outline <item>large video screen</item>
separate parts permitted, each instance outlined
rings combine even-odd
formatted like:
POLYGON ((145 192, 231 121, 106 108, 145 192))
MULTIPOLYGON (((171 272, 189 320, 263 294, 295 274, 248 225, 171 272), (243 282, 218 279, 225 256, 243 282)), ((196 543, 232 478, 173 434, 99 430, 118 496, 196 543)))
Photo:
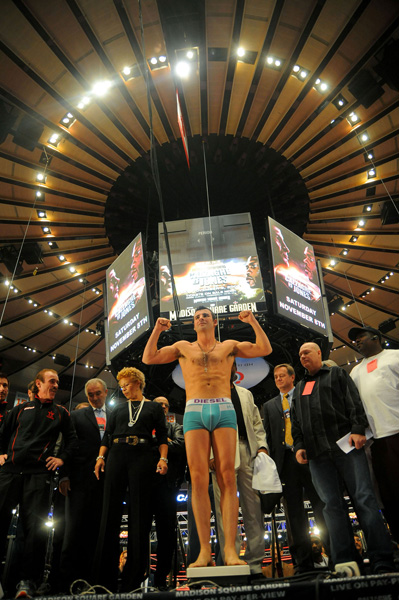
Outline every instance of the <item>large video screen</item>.
POLYGON ((106 272, 106 314, 107 320, 106 337, 107 364, 108 363, 149 329, 151 324, 146 282, 147 280, 144 259, 142 240, 140 233, 111 265, 106 272))
POLYGON ((274 276, 275 296, 275 306, 278 314, 288 318, 317 332, 327 335, 327 324, 322 299, 319 279, 313 247, 304 240, 277 222, 269 217, 269 228, 274 276))
MULTIPOLYGON (((171 254, 174 280, 179 304, 179 315, 180 319, 192 318, 197 307, 202 305, 209 306, 219 316, 236 314, 244 310, 260 311, 266 308, 264 291, 250 214, 242 213, 234 215, 228 215, 170 222, 166 224, 171 254)), ((177 318, 173 300, 171 276, 166 253, 163 225, 159 223, 160 307, 161 315, 173 321, 177 318)))

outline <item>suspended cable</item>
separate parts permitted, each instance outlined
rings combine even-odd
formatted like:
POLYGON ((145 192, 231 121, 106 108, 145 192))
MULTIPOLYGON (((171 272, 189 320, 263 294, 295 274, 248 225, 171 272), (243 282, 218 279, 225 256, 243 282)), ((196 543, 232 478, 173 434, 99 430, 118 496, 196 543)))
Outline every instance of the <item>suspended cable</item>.
POLYGON ((72 377, 71 389, 69 403, 69 412, 71 412, 73 391, 75 378, 77 360, 79 347, 79 342, 80 338, 81 328, 83 312, 85 298, 87 283, 86 277, 84 277, 84 288, 82 296, 82 302, 81 306, 79 322, 77 338, 76 345, 72 377))
MULTIPOLYGON (((0 318, 0 327, 2 323, 4 316, 10 293, 12 287, 16 272, 20 259, 22 251, 26 238, 36 204, 37 199, 35 194, 34 201, 32 207, 25 229, 20 248, 16 260, 10 283, 6 296, 0 318)), ((43 146, 43 150, 46 158, 46 163, 43 172, 44 177, 49 163, 49 158, 47 154, 45 146, 43 146)))
MULTIPOLYGON (((213 264, 214 260, 213 237, 211 222, 210 202, 208 181, 206 161, 205 146, 204 140, 202 143, 204 164, 204 169, 206 192, 207 199, 208 217, 208 221, 209 225, 208 226, 210 234, 211 258, 213 264)), ((217 309, 216 314, 217 322, 218 340, 220 343, 220 327, 219 316, 219 312, 217 309)), ((218 297, 216 294, 216 305, 218 309, 218 297)))
POLYGON ((166 225, 163 201, 162 192, 160 181, 156 150, 154 142, 152 104, 150 92, 149 75, 149 70, 146 59, 142 7, 141 0, 138 0, 140 25, 141 41, 142 45, 144 68, 144 74, 146 85, 147 100, 149 115, 150 147, 150 161, 152 174, 155 187, 158 195, 161 218, 163 225, 163 231, 171 280, 172 290, 172 294, 176 316, 177 323, 180 337, 183 337, 180 316, 180 307, 175 284, 168 234, 166 225))

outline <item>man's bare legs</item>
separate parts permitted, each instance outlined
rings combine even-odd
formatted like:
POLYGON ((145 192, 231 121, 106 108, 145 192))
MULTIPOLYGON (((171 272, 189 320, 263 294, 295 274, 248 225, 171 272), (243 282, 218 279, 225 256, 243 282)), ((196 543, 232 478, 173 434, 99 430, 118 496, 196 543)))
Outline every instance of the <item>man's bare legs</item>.
POLYGON ((199 429, 186 432, 185 437, 185 441, 188 465, 190 470, 190 475, 192 487, 192 503, 197 530, 200 543, 200 553, 195 562, 188 565, 191 567, 201 567, 212 565, 212 561, 210 541, 210 516, 211 510, 209 494, 209 477, 210 433, 204 429, 199 429))
POLYGON ((237 554, 235 544, 238 520, 238 503, 235 469, 236 439, 236 430, 232 428, 217 428, 212 433, 212 445, 215 457, 216 475, 221 494, 221 501, 220 501, 224 532, 225 539, 224 554, 224 559, 225 565, 237 565, 246 564, 237 554))

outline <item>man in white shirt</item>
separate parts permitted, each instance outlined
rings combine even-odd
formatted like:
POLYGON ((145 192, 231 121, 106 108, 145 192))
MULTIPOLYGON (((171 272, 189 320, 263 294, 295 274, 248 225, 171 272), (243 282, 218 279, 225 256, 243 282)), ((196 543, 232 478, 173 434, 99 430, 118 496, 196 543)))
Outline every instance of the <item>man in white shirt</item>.
POLYGON ((399 543, 399 479, 398 475, 399 467, 399 350, 383 349, 381 343, 381 333, 372 327, 353 327, 348 334, 349 338, 355 342, 357 350, 364 356, 363 360, 353 368, 350 374, 358 389, 374 438, 371 450, 373 468, 384 506, 384 514, 394 539, 399 543))

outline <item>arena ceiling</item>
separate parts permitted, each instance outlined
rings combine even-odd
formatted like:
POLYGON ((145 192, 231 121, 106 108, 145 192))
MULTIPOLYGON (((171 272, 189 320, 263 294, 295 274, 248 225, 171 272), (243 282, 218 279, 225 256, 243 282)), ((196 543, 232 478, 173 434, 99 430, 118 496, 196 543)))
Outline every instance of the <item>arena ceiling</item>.
MULTIPOLYGON (((396 0, 141 0, 142 27, 139 2, 130 0, 3 0, 0 27, 0 227, 1 360, 15 390, 24 391, 37 370, 52 363, 54 354, 65 358, 57 368, 62 376, 59 400, 82 399, 82 388, 87 377, 101 376, 115 390, 115 381, 105 364, 105 343, 100 331, 103 314, 102 286, 106 268, 140 230, 145 235, 149 257, 157 251, 156 229, 161 216, 149 166, 150 133, 156 146, 167 221, 208 215, 203 159, 206 155, 211 215, 251 210, 257 238, 261 243, 268 213, 310 242, 322 264, 326 288, 331 299, 342 298, 344 305, 331 317, 334 339, 332 359, 344 366, 360 358, 347 338, 348 329, 361 322, 375 327, 388 320, 386 338, 393 348, 399 343, 398 138, 399 119, 398 64, 399 11, 396 0), (191 170, 187 168, 176 115, 176 87, 179 93, 188 139, 191 170), (188 73, 180 78, 175 69, 182 60, 188 62, 188 73)), ((154 308, 158 302, 155 282, 152 288, 154 308)))

